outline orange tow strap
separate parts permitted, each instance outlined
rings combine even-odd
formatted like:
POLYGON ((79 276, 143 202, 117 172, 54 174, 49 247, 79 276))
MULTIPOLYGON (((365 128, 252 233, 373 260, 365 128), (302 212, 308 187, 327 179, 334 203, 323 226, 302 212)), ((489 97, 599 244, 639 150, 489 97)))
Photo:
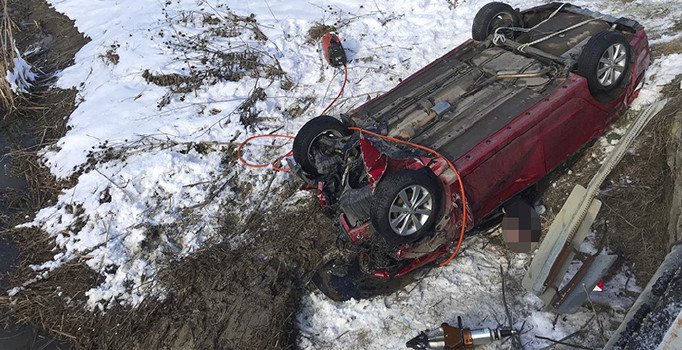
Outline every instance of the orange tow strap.
POLYGON ((291 156, 294 153, 291 151, 277 158, 273 161, 268 163, 263 163, 259 164, 251 163, 245 160, 242 155, 242 151, 243 147, 251 141, 255 139, 264 138, 282 138, 292 140, 296 138, 290 135, 272 134, 265 134, 259 135, 252 136, 248 138, 241 143, 237 149, 237 156, 239 161, 247 167, 254 168, 264 168, 272 165, 272 169, 276 171, 288 172, 291 170, 288 168, 284 168, 277 165, 280 161, 287 157, 291 156))
MULTIPOLYGON (((277 164, 285 158, 291 156, 292 152, 286 154, 277 158, 272 162, 257 164, 246 161, 242 155, 242 150, 244 146, 254 139, 265 138, 283 138, 293 140, 295 137, 287 135, 271 134, 264 134, 249 137, 240 144, 237 150, 237 157, 240 162, 247 167, 254 168, 264 168, 271 166, 274 171, 288 172, 292 169, 277 166, 277 164)), ((344 64, 344 76, 342 85, 337 95, 325 108, 320 115, 324 115, 333 106, 343 93, 348 77, 348 72, 347 65, 344 64)))

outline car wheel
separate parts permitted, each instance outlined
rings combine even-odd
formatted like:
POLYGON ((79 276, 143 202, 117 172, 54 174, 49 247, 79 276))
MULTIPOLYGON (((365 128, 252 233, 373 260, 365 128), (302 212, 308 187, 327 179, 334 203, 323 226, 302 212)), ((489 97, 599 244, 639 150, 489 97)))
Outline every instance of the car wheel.
POLYGON ((624 36, 620 33, 612 31, 603 31, 598 33, 588 40, 581 53, 578 60, 578 73, 587 79, 589 90, 593 96, 598 97, 617 89, 628 75, 631 58, 631 52, 629 43, 624 36))
POLYGON ((403 170, 387 176, 379 182, 373 195, 374 203, 370 211, 371 220, 375 229, 388 243, 397 245, 416 241, 432 230, 440 211, 441 199, 441 189, 437 177, 427 168, 416 170, 403 170))
MULTIPOLYGON (((483 41, 498 28, 503 27, 521 27, 521 19, 517 11, 514 10, 510 5, 499 2, 492 2, 485 5, 479 10, 474 19, 472 27, 472 39, 479 41, 483 41)), ((510 33, 513 39, 513 33, 510 33)))
POLYGON ((328 158, 332 158, 336 150, 329 147, 330 141, 349 135, 350 131, 345 127, 341 121, 330 116, 322 116, 314 117, 309 121, 300 129, 295 138, 293 144, 293 155, 295 160, 301 167, 303 171, 311 175, 317 175, 327 173, 327 169, 318 169, 316 157, 322 156, 328 158))

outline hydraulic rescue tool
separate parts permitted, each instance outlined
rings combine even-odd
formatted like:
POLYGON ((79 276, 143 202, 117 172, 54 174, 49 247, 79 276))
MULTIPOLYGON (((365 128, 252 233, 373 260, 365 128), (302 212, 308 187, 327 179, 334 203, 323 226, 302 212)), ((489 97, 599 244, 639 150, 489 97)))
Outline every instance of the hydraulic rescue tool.
POLYGON ((458 317, 458 327, 453 327, 446 323, 442 324, 440 329, 423 331, 417 336, 406 343, 407 348, 422 350, 428 349, 449 350, 470 349, 482 345, 487 344, 515 335, 517 331, 506 328, 500 328, 496 329, 484 328, 477 329, 463 328, 461 317, 458 317))

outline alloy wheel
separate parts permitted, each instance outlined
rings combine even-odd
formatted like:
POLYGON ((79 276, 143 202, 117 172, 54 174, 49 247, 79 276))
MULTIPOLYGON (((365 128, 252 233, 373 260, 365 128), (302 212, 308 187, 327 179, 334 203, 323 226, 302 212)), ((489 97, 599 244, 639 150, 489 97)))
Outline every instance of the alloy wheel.
POLYGON ((597 69, 597 75, 600 84, 606 87, 610 86, 617 82, 625 70, 626 56, 627 58, 626 48, 620 43, 614 43, 605 50, 600 59, 597 69))
POLYGON ((389 223, 394 232, 402 236, 408 236, 418 231, 428 220, 433 212, 433 197, 425 187, 418 185, 412 185, 401 190, 393 201, 389 213, 389 223))

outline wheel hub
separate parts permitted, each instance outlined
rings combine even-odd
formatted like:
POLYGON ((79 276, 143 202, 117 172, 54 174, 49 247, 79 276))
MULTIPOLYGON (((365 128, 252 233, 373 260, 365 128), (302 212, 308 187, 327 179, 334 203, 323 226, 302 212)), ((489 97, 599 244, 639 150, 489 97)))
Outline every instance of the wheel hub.
MULTIPOLYGON (((488 26, 488 33, 494 33, 497 28, 506 27, 513 27, 514 21, 512 17, 506 13, 499 13, 493 18, 488 26)), ((511 39, 513 35, 511 33, 513 32, 509 32, 504 36, 511 39)))
POLYGON ((326 148, 320 145, 323 138, 332 139, 338 139, 342 137, 342 136, 338 131, 329 129, 331 130, 326 130, 321 133, 314 138, 308 147, 307 154, 308 159, 312 164, 316 164, 315 157, 316 152, 326 156, 330 156, 334 151, 326 148))
POLYGON ((394 232, 402 236, 406 236, 411 235, 421 229, 431 216, 433 208, 433 200, 432 196, 427 189, 419 185, 412 185, 401 190, 394 200, 390 208, 389 219, 390 225, 394 232))
POLYGON ((620 43, 615 43, 607 48, 600 59, 597 69, 597 74, 599 82, 601 85, 606 87, 614 85, 619 79, 625 70, 625 63, 627 55, 625 47, 620 43))

